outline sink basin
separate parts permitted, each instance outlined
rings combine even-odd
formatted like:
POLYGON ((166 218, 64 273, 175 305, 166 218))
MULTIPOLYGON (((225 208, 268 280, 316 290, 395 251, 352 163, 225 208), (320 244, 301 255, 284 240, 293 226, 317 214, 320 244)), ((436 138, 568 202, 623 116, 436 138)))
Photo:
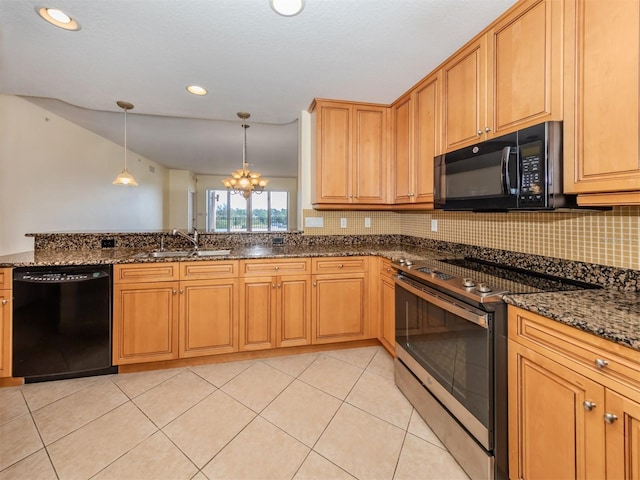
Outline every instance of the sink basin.
POLYGON ((220 249, 216 250, 199 250, 195 252, 195 255, 200 256, 222 256, 229 255, 231 251, 232 250, 226 249, 220 249))
POLYGON ((149 256, 155 258, 180 257, 185 257, 190 255, 194 252, 190 251, 155 251, 150 253, 149 252, 149 256))

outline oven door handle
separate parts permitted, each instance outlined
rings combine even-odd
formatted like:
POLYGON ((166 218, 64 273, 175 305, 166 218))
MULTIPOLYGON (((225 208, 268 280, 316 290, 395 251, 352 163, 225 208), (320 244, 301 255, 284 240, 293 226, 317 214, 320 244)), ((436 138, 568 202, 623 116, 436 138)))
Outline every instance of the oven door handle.
POLYGON ((418 288, 411 283, 404 277, 395 277, 395 284, 407 290, 422 299, 449 312, 484 328, 488 328, 488 319, 489 315, 485 313, 480 313, 445 299, 440 295, 422 288, 418 288))

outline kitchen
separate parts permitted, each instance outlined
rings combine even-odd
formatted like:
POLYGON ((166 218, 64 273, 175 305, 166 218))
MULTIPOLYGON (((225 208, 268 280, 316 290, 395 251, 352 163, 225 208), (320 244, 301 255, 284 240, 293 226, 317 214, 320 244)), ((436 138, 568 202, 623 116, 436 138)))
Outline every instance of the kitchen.
MULTIPOLYGON (((596 186, 598 194, 584 194, 584 200, 592 205, 615 205, 612 210, 599 212, 529 213, 477 213, 419 209, 400 213, 400 207, 390 211, 371 207, 361 211, 342 203, 338 211, 312 210, 311 192, 301 191, 309 199, 301 201, 303 218, 322 218, 323 227, 305 227, 305 235, 402 235, 418 239, 441 241, 521 253, 520 260, 525 262, 537 256, 568 260, 572 268, 579 270, 585 267, 589 274, 597 279, 629 276, 627 287, 633 289, 633 272, 638 270, 638 207, 633 203, 633 188, 610 194, 603 200, 600 191, 610 192, 611 187, 596 186), (632 193, 616 204, 611 198, 623 196, 630 189, 632 193), (342 218, 346 218, 346 229, 341 226, 342 218), (365 227, 367 217, 372 227, 365 227)), ((42 119, 46 114, 22 99, 2 96, 3 106, 15 107, 1 110, 15 114, 3 119, 3 130, 22 115, 34 115, 30 125, 51 123, 42 119)), ((312 132, 312 115, 302 113, 300 118, 301 130, 309 136, 312 132)), ((126 206, 136 216, 136 197, 144 194, 134 192, 121 195, 131 195, 119 208, 126 206)), ((10 187, 4 175, 5 167, 3 162, 3 183, 4 195, 19 187, 10 187)), ((82 230, 83 212, 86 218, 91 215, 82 211, 77 224, 69 229, 82 230)), ((3 197, 3 219, 12 218, 12 213, 5 210, 5 205, 12 205, 3 197)), ((73 188, 86 188, 91 191, 92 184, 83 182, 73 188)), ((396 113, 399 119, 404 112, 399 101, 396 113)), ((138 212, 136 222, 145 222, 144 215, 138 212)), ((28 176, 29 171, 19 172, 18 178, 28 176)), ((25 202, 38 202, 34 194, 25 202)), ((301 140, 301 149, 312 143, 301 140)), ((637 150, 637 137, 630 147, 637 150)), ((114 150, 114 156, 121 157, 120 150, 114 150)), ((37 210, 37 205, 32 205, 32 212, 37 210)), ((566 129, 568 117, 564 118, 566 129)), ((304 219, 299 225, 307 224, 304 219)), ((55 124, 58 118, 52 117, 55 124)), ((568 145, 565 141, 565 154, 568 145)), ((3 222, 3 235, 6 228, 3 222)), ((15 225, 10 223, 12 231, 15 225)))

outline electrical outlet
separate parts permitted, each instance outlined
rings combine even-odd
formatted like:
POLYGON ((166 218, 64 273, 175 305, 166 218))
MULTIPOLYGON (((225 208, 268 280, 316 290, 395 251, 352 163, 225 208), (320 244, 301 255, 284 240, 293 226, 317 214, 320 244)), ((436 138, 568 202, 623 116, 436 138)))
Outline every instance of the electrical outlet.
POLYGON ((340 219, 340 224, 341 228, 347 228, 347 218, 344 218, 344 217, 340 219))
POLYGON ((115 246, 115 239, 111 238, 107 239, 102 239, 101 242, 101 248, 114 248, 115 246))
POLYGON ((436 219, 432 219, 431 222, 431 231, 433 232, 437 232, 438 230, 438 220, 436 219))
POLYGON ((371 226, 371 218, 367 217, 364 220, 364 224, 365 228, 370 228, 371 226))

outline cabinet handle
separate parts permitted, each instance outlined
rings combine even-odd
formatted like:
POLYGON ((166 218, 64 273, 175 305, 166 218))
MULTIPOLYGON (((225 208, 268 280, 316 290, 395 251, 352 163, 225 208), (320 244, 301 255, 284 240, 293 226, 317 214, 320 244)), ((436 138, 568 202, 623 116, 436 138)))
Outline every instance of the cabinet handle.
POLYGON ((343 268, 343 264, 339 264, 339 268, 343 268))
POLYGON ((279 266, 275 266, 275 270, 279 270, 279 266))
POLYGON ((597 358, 595 361, 596 366, 601 369, 607 367, 609 363, 607 360, 597 358))
POLYGON ((175 296, 177 294, 177 290, 175 289, 173 289, 172 292, 175 296))
POLYGON ((583 403, 583 406, 586 411, 590 411, 597 406, 595 402, 593 402, 585 400, 583 403))
POLYGON ((278 286, 278 288, 281 288, 281 283, 279 283, 278 286))
POLYGON ((606 423, 611 424, 615 422, 618 418, 618 416, 614 414, 610 413, 605 413, 604 415, 604 419, 606 423))
POLYGON ((274 288, 276 287, 275 283, 272 283, 272 288, 276 289, 274 288))
POLYGON ((491 128, 490 127, 486 127, 485 129, 485 133, 486 131, 487 133, 491 131, 491 128))
POLYGON ((182 290, 181 288, 179 291, 180 294, 183 294, 184 292, 183 288, 182 290))
POLYGON ((317 285, 317 284, 314 280, 313 285, 315 288, 317 285))
POLYGON ((6 299, 2 299, 2 305, 6 305, 8 302, 8 300, 6 299))
POLYGON ((482 135, 483 131, 482 133, 482 130, 479 129, 477 132, 477 135, 482 135))

